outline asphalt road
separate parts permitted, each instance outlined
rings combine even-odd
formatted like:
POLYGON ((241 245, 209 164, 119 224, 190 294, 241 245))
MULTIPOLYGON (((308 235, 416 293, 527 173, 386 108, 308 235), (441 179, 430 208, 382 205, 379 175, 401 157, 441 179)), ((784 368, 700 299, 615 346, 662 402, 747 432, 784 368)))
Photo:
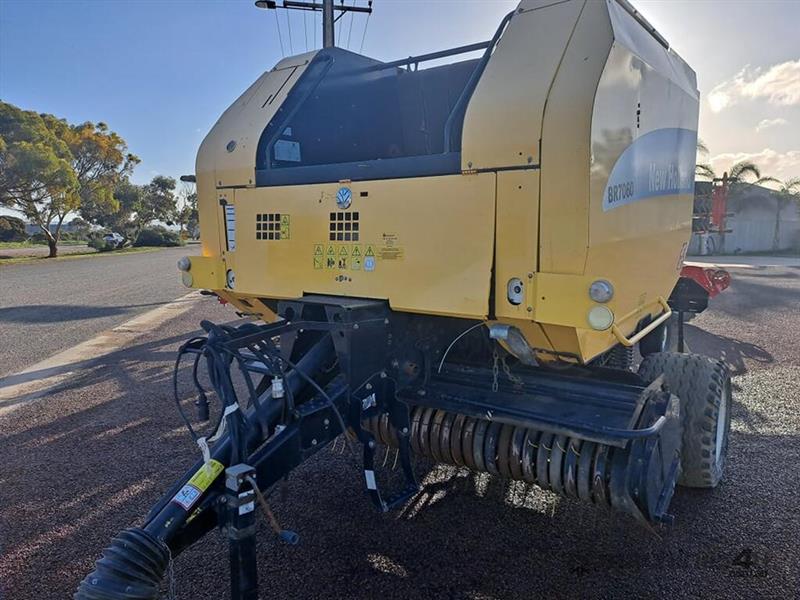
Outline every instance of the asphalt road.
MULTIPOLYGON (((726 478, 716 490, 679 490, 672 504, 676 523, 653 534, 623 518, 537 490, 445 468, 428 473, 425 490, 401 512, 378 516, 363 492, 363 477, 350 457, 326 450, 297 470, 287 484, 285 496, 275 494, 271 505, 281 524, 301 534, 300 546, 281 546, 260 521, 259 563, 263 598, 643 598, 798 598, 800 594, 800 400, 796 389, 800 374, 800 268, 734 270, 733 286, 687 327, 690 347, 728 361, 735 375, 733 422, 726 478)), ((199 306, 82 373, 63 390, 0 419, 0 585, 8 599, 68 598, 113 535, 125 527, 141 524, 149 508, 198 455, 170 402, 170 368, 176 346, 196 329, 199 319, 228 320, 232 313, 204 298, 199 306)), ((175 581, 178 599, 228 598, 227 544, 216 531, 175 560, 175 581)))
POLYGON ((52 261, 43 260, 0 266, 0 377, 13 373, 94 336, 127 320, 133 316, 175 299, 188 291, 181 283, 175 263, 180 256, 197 253, 197 245, 139 253, 83 257, 52 261))

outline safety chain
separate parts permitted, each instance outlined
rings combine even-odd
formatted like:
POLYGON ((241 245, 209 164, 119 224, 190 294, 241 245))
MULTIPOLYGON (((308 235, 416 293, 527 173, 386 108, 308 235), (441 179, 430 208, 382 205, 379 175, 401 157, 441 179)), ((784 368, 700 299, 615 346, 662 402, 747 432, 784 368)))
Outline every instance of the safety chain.
POLYGON ((502 364, 503 371, 505 375, 512 384, 518 387, 522 387, 524 382, 522 378, 512 373, 507 363, 506 357, 504 354, 501 358, 496 348, 493 353, 493 363, 492 372, 493 376, 492 389, 493 392, 497 392, 499 387, 499 366, 502 364))
POLYGON ((168 565, 168 600, 176 600, 175 586, 174 565, 173 557, 170 549, 167 544, 167 550, 169 558, 168 565))
POLYGON ((522 378, 512 373, 511 372, 504 355, 501 360, 503 369, 506 376, 512 384, 518 387, 522 387, 524 382, 522 378))
POLYGON ((497 392, 499 383, 499 355, 496 349, 493 352, 493 364, 492 371, 493 375, 492 390, 493 392, 497 392))

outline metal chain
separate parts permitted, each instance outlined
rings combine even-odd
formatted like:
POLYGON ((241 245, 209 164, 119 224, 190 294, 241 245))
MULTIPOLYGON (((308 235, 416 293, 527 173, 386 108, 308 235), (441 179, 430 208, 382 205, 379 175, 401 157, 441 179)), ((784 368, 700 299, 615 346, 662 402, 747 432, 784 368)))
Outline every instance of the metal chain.
POLYGON ((492 391, 497 393, 499 382, 499 355, 496 349, 493 352, 493 365, 492 370, 493 376, 492 391))
POLYGON ((524 383, 522 378, 512 373, 511 372, 504 355, 501 360, 502 365, 504 372, 506 376, 509 380, 513 384, 518 387, 522 387, 523 383, 524 383))
POLYGON ((168 567, 168 600, 176 600, 175 586, 174 565, 173 557, 170 549, 167 544, 167 550, 169 558, 168 567))

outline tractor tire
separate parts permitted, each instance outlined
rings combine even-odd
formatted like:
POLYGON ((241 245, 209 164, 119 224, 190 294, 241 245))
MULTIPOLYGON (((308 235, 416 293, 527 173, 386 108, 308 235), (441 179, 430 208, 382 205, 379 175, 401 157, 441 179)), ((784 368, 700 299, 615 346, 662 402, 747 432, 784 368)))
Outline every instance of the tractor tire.
POLYGON ((678 315, 674 312, 671 317, 653 331, 644 337, 639 343, 639 351, 642 357, 648 356, 652 354, 677 351, 678 335, 677 329, 678 325, 678 315))
POLYGON ((698 355, 664 352, 647 355, 643 360, 637 373, 649 384, 663 374, 669 390, 680 399, 681 419, 683 429, 681 459, 681 473, 678 484, 686 487, 712 488, 717 486, 723 475, 728 445, 731 413, 731 383, 728 369, 722 362, 698 355))

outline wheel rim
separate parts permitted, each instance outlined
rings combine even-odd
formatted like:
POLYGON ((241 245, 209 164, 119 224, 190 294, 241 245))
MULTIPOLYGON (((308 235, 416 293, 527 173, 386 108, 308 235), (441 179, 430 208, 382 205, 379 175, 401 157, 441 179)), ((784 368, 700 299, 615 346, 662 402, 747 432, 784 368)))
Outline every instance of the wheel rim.
POLYGON ((724 445, 728 406, 729 388, 729 382, 726 382, 723 388, 717 418, 715 448, 715 457, 717 464, 718 464, 722 455, 724 445))

